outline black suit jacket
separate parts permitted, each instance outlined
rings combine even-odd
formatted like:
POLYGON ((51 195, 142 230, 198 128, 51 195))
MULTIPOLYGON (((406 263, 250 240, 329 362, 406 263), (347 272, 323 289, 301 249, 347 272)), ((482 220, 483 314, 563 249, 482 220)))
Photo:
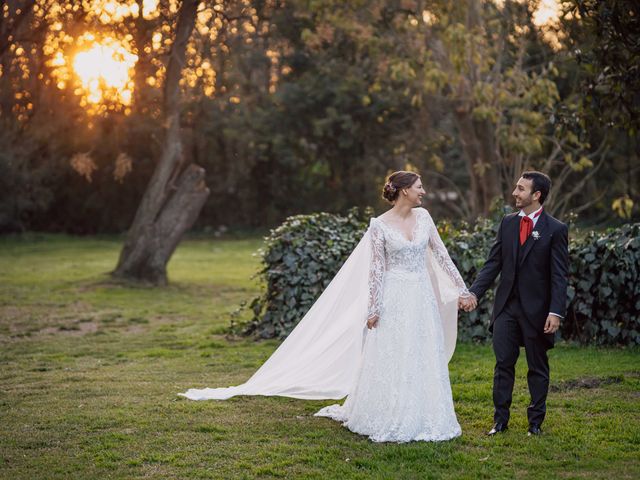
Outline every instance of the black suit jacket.
MULTIPOLYGON (((527 334, 545 336, 543 332, 547 316, 551 312, 565 317, 568 279, 568 227, 560 221, 549 215, 543 210, 533 230, 538 232, 538 239, 532 234, 523 245, 519 248, 519 238, 520 218, 518 213, 507 215, 502 219, 495 242, 483 267, 469 290, 480 300, 488 288, 492 286, 499 273, 500 279, 496 292, 493 313, 490 326, 492 332, 495 318, 502 312, 513 289, 516 279, 521 302, 526 319, 527 334)), ((546 340, 553 343, 553 335, 546 335, 546 340)))

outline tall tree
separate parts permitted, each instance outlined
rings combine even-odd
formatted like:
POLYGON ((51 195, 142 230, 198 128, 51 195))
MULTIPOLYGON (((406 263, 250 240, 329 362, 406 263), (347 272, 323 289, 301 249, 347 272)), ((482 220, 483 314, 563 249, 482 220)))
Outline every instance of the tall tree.
POLYGON ((640 142, 637 137, 640 130, 640 3, 635 0, 573 0, 564 7, 574 26, 570 31, 575 34, 573 52, 581 68, 583 94, 582 111, 583 122, 589 124, 591 128, 597 126, 608 131, 608 142, 613 150, 627 144, 626 149, 612 167, 619 172, 619 182, 618 194, 625 192, 612 200, 611 208, 622 218, 629 218, 640 211, 638 204, 640 193, 638 187, 640 176, 640 142))
POLYGON ((593 111, 598 121, 628 131, 630 135, 636 135, 640 129, 640 3, 634 0, 607 1, 601 0, 573 0, 567 7, 568 11, 579 18, 588 42, 577 45, 576 55, 587 74, 584 84, 586 94, 584 98, 587 109, 593 111))
POLYGON ((129 230, 116 268, 112 274, 117 277, 146 281, 156 284, 167 284, 166 266, 183 235, 194 223, 210 192, 204 181, 205 172, 203 168, 187 161, 181 140, 180 115, 180 80, 185 61, 187 44, 194 28, 199 0, 184 0, 178 12, 174 39, 171 49, 164 88, 164 105, 165 131, 161 155, 129 230))

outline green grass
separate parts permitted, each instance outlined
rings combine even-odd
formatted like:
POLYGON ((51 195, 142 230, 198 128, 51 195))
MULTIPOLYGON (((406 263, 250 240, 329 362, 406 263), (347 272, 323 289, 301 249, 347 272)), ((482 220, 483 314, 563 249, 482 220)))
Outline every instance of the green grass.
POLYGON ((257 292, 259 285, 251 278, 259 263, 252 254, 260 245, 259 239, 193 240, 183 242, 169 266, 171 285, 165 288, 137 287, 111 281, 106 273, 115 265, 120 245, 118 239, 35 236, 0 239, 0 477, 9 479, 194 478, 546 478, 640 478, 640 359, 638 350, 581 348, 562 345, 551 351, 552 380, 545 434, 539 438, 526 437, 526 368, 523 355, 520 360, 510 430, 496 439, 483 435, 492 423, 491 384, 493 357, 489 347, 460 345, 450 366, 454 400, 464 436, 445 443, 375 444, 326 419, 311 416, 330 401, 305 401, 285 398, 241 397, 221 402, 191 402, 175 395, 189 387, 224 386, 242 382, 270 355, 278 343, 226 339, 223 333, 232 311, 257 292))

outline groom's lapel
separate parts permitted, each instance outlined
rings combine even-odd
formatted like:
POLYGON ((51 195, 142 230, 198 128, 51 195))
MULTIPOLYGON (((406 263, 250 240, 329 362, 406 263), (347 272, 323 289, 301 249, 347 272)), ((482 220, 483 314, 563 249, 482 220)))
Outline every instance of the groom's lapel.
POLYGON ((515 269, 517 266, 517 257, 519 246, 520 217, 520 216, 516 214, 512 218, 511 222, 510 231, 512 247, 512 263, 515 269))
MULTIPOLYGON (((519 260, 519 265, 523 265, 522 264, 533 247, 533 246, 536 241, 532 233, 528 238, 525 243, 522 247, 522 251, 519 260)), ((538 232, 541 237, 544 233, 547 226, 547 217, 544 209, 534 229, 534 231, 538 232)))

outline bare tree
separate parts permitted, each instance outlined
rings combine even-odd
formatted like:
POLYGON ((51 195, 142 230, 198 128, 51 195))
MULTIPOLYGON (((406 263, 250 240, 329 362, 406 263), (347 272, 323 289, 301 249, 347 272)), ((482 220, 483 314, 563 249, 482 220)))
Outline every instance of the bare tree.
POLYGON ((180 80, 185 62, 187 44, 194 27, 199 0, 184 0, 178 13, 175 35, 168 62, 164 92, 164 107, 165 133, 162 152, 127 235, 116 269, 112 272, 112 276, 163 285, 167 283, 166 265, 183 235, 195 222, 209 194, 209 190, 204 181, 205 171, 200 166, 186 163, 180 131, 180 80))

